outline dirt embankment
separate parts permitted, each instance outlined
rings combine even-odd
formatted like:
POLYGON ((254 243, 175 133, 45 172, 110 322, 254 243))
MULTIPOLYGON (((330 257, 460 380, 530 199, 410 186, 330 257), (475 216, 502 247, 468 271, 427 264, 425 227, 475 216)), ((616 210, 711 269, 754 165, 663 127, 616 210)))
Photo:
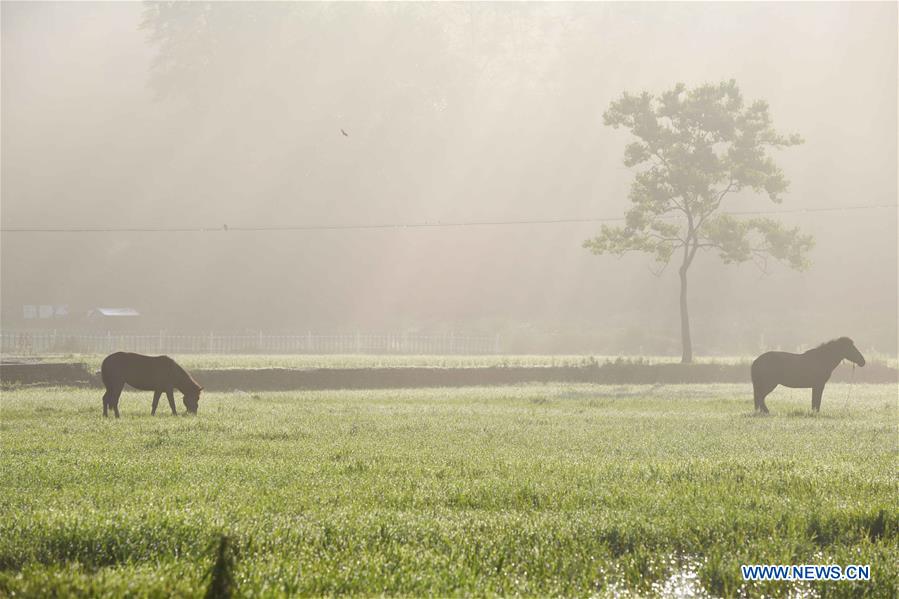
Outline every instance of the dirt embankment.
POLYGON ((80 363, 59 363, 23 362, 21 363, 6 363, 0 364, 0 380, 3 386, 19 385, 76 386, 87 386, 94 385, 102 386, 99 376, 89 372, 85 365, 80 363))
MULTIPOLYGON (((249 391, 321 389, 356 389, 476 386, 558 382, 616 384, 750 383, 749 366, 745 364, 648 364, 622 362, 588 366, 540 367, 438 368, 402 367, 396 368, 258 369, 233 369, 195 370, 191 373, 197 381, 210 391, 239 389, 249 391)), ((37 363, 33 364, 0 364, 0 380, 4 386, 19 385, 62 385, 102 387, 98 373, 91 372, 81 363, 37 363)), ((867 367, 853 369, 843 364, 835 371, 831 382, 880 383, 899 383, 899 371, 883 364, 871 363, 867 367)))

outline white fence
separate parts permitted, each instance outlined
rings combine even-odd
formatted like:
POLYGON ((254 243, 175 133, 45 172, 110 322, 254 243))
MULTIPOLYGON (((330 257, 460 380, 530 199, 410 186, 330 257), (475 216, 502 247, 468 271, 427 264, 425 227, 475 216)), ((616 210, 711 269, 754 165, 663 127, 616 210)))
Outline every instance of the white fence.
POLYGON ((111 332, 103 333, 80 333, 61 331, 5 331, 0 334, 0 350, 4 354, 19 355, 55 353, 111 353, 117 351, 129 351, 151 354, 217 353, 224 354, 258 353, 285 354, 465 354, 469 355, 501 353, 499 335, 490 336, 391 334, 382 335, 362 334, 336 335, 317 335, 310 333, 303 335, 232 335, 212 333, 196 335, 174 335, 164 332, 156 334, 111 332))

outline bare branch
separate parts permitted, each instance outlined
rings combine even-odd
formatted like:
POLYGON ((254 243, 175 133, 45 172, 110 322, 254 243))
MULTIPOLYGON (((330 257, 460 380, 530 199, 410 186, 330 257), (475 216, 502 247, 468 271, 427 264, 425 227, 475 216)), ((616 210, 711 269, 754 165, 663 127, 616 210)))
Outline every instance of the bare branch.
POLYGON ((670 262, 670 261, 662 263, 658 269, 654 270, 651 266, 647 266, 647 267, 651 273, 658 278, 663 274, 667 267, 670 262))

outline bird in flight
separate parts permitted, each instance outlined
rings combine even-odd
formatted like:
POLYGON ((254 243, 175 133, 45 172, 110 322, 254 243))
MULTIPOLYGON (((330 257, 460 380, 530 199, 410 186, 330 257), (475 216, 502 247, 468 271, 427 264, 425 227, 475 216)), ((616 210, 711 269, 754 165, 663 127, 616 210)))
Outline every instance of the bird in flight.
POLYGON ((348 133, 343 129, 341 128, 340 130, 343 135, 343 136, 348 137, 348 133))

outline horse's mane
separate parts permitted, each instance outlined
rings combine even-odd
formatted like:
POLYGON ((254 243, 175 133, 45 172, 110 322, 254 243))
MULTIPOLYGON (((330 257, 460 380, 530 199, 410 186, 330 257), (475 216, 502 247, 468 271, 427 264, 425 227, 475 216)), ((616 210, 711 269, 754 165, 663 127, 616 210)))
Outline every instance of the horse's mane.
POLYGON ((854 345, 854 342, 848 337, 843 337, 829 340, 815 347, 810 351, 814 351, 830 349, 835 346, 847 344, 854 345))
POLYGON ((182 367, 174 360, 168 356, 162 356, 165 358, 174 366, 176 370, 181 376, 183 383, 189 384, 193 386, 195 391, 199 391, 202 390, 202 386, 198 384, 186 370, 182 367))

